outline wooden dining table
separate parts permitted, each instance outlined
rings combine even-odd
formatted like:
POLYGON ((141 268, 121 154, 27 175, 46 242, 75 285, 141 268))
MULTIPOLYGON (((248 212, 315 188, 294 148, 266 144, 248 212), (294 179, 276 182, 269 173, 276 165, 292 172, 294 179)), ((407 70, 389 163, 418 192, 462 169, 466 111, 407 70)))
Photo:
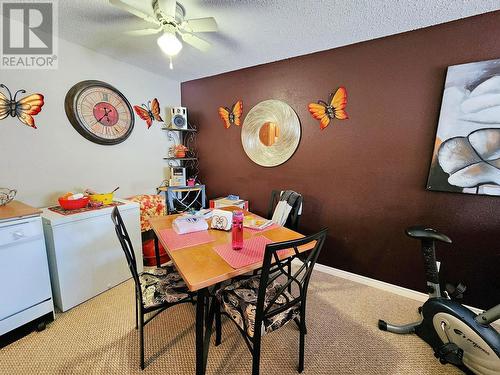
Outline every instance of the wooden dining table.
MULTIPOLYGON (((214 304, 206 303, 209 287, 216 286, 222 282, 258 269, 262 267, 262 260, 241 268, 232 268, 213 248, 217 246, 231 243, 232 236, 231 231, 213 230, 208 230, 214 241, 180 249, 169 249, 168 245, 162 237, 161 232, 166 229, 172 228, 172 221, 180 215, 171 215, 154 217, 149 219, 151 226, 160 242, 185 282, 190 291, 197 293, 196 312, 196 375, 205 375, 206 366, 214 316, 214 304)), ((274 243, 302 238, 302 234, 281 226, 273 229, 258 231, 243 231, 243 238, 247 239, 253 236, 264 235, 274 243)), ((296 254, 291 248, 289 253, 285 252, 280 255, 282 259, 296 254)), ((307 245, 299 248, 299 252, 310 250, 314 245, 307 245)), ((229 211, 242 210, 238 207, 230 206, 222 209, 229 211)), ((256 215, 244 210, 245 215, 256 215)), ((157 250, 157 260, 159 263, 159 255, 157 250)))

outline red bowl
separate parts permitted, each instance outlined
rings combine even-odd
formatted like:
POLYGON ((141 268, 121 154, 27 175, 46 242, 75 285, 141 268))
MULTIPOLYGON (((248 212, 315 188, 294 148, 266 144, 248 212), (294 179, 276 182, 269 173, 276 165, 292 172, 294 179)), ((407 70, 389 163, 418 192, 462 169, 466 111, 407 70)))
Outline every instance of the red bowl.
POLYGON ((63 209, 68 210, 74 210, 83 208, 87 207, 90 198, 88 197, 83 197, 83 198, 72 200, 61 198, 58 199, 59 204, 63 209))

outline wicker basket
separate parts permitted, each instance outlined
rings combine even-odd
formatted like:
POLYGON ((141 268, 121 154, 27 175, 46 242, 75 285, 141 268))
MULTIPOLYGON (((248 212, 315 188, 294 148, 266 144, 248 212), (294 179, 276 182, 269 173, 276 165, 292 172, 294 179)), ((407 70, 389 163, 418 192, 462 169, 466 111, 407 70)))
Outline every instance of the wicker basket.
POLYGON ((17 190, 5 188, 0 188, 0 206, 3 206, 11 202, 14 198, 16 196, 17 190))

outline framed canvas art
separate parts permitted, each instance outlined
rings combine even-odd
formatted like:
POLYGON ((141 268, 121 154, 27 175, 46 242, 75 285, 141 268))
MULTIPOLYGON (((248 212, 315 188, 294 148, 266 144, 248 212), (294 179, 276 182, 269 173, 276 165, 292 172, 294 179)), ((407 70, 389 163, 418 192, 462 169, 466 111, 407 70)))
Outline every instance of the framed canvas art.
POLYGON ((450 66, 447 73, 432 160, 427 185, 429 190, 500 196, 500 59, 450 66))

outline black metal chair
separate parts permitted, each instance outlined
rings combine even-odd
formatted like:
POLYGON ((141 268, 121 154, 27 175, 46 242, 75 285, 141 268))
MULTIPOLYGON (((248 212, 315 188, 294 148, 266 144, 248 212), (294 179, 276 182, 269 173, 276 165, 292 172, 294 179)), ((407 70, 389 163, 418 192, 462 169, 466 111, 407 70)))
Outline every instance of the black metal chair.
MULTIPOLYGON (((301 215, 301 209, 303 201, 303 197, 300 193, 296 193, 300 195, 293 205, 290 213, 284 226, 290 229, 294 230, 298 229, 299 220, 301 215)), ((267 218, 270 219, 272 218, 274 211, 277 205, 280 200, 282 194, 282 190, 272 190, 269 206, 267 218)))
MULTIPOLYGON (((293 191, 290 191, 299 195, 297 199, 294 203, 284 226, 295 231, 299 230, 298 229, 299 221, 302 211, 303 198, 301 194, 293 191)), ((278 203, 280 201, 282 194, 289 191, 274 190, 272 190, 271 197, 268 212, 268 219, 271 219, 278 203)), ((291 266, 289 263, 288 267, 289 267, 288 271, 291 272, 291 266)))
POLYGON ((131 241, 117 206, 112 211, 111 218, 115 227, 116 233, 126 257, 128 265, 135 283, 136 329, 139 329, 140 351, 140 363, 141 369, 144 369, 144 327, 155 317, 161 312, 168 308, 181 303, 193 302, 192 296, 183 280, 171 262, 167 263, 163 267, 153 269, 142 273, 138 273, 136 259, 131 241), (154 313, 154 315, 150 316, 145 320, 145 314, 154 313))
MULTIPOLYGON (((219 289, 216 293, 217 311, 221 311, 236 324, 253 356, 252 375, 258 375, 260 366, 261 338, 263 334, 272 332, 292 320, 296 321, 300 331, 299 360, 298 372, 302 372, 304 368, 304 352, 306 328, 305 324, 306 300, 309 281, 315 264, 326 239, 327 228, 317 233, 300 239, 266 245, 263 263, 262 272, 258 275, 236 281, 219 289), (285 249, 294 249, 294 255, 281 261, 277 252, 285 249), (299 253, 298 247, 315 242, 313 249, 303 253, 304 257, 296 257, 299 253), (293 259, 297 259, 302 263, 298 269, 292 273, 287 266, 293 259), (289 286, 293 286, 293 292, 289 292, 289 286)), ((220 314, 216 314, 216 345, 220 345, 221 337, 221 329, 220 314)))

